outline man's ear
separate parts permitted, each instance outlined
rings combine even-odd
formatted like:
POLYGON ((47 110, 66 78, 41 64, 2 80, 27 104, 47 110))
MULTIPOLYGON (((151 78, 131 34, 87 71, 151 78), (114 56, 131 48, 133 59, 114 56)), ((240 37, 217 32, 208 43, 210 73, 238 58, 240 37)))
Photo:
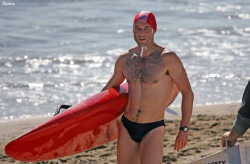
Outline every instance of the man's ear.
POLYGON ((152 34, 154 35, 156 33, 152 27, 152 34))

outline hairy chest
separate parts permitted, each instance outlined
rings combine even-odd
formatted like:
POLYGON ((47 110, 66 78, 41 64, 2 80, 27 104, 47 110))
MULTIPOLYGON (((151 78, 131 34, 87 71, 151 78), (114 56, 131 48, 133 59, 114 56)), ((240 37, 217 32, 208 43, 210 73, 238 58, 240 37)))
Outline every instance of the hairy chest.
POLYGON ((132 56, 128 58, 124 66, 123 71, 124 69, 125 78, 130 82, 152 83, 155 83, 160 80, 161 77, 163 76, 165 68, 163 61, 160 55, 153 55, 147 58, 142 58, 136 55, 132 55, 132 56))

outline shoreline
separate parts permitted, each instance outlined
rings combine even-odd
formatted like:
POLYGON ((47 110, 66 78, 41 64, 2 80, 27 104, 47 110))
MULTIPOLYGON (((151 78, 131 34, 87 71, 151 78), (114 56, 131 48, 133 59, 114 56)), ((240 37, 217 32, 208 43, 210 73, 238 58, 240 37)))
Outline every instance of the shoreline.
MULTIPOLYGON (((224 111, 228 110, 228 112, 235 114, 237 111, 240 105, 240 102, 230 102, 228 103, 209 104, 201 105, 195 105, 193 108, 193 116, 207 113, 207 114, 211 114, 215 113, 220 115, 223 114, 224 111), (214 111, 218 108, 222 109, 220 110, 222 111, 214 111)), ((45 121, 53 117, 53 114, 49 115, 41 115, 25 117, 18 117, 11 119, 0 119, 0 123, 20 121, 36 121, 38 122, 45 121)), ((165 120, 169 119, 172 120, 176 119, 180 119, 182 117, 178 117, 181 115, 181 108, 179 105, 178 107, 174 106, 172 107, 170 104, 169 108, 178 113, 178 116, 173 115, 166 112, 165 115, 165 120), (170 116, 172 117, 167 117, 170 116)), ((1 129, 1 125, 0 127, 1 129)))
MULTIPOLYGON (((219 115, 232 114, 236 114, 240 106, 240 102, 235 102, 233 103, 218 104, 204 105, 198 105, 193 107, 193 111, 191 120, 195 118, 195 116, 200 115, 219 115)), ((180 120, 181 118, 181 107, 173 107, 172 109, 171 105, 169 108, 173 110, 179 114, 177 115, 173 115, 169 113, 165 112, 165 120, 173 120, 177 119, 180 120)))
MULTIPOLYGON (((181 111, 180 107, 174 108, 169 107, 178 113, 178 115, 172 115, 168 113, 165 114, 166 122, 163 154, 163 163, 188 163, 202 157, 216 152, 222 150, 220 143, 221 136, 227 131, 229 131, 233 123, 237 111, 240 106, 240 103, 232 103, 228 104, 222 104, 198 106, 194 106, 192 118, 190 124, 189 141, 186 147, 179 152, 173 151, 174 143, 181 117, 181 111)), ((4 151, 4 148, 7 143, 19 136, 27 132, 53 116, 45 116, 41 117, 27 118, 0 121, 0 163, 6 164, 9 163, 22 163, 24 162, 17 161, 7 156, 4 151)), ((117 163, 116 158, 116 141, 105 144, 98 148, 87 151, 71 156, 53 160, 50 160, 49 163, 87 163, 117 163)), ((247 132, 242 138, 237 141, 244 142, 250 137, 250 132, 247 132)))

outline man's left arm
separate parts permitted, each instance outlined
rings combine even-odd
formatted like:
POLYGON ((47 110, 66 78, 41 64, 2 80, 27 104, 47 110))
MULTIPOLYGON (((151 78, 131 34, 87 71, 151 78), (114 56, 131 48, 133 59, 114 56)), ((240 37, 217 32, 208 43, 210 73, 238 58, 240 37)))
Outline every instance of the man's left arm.
MULTIPOLYGON (((169 61, 171 61, 170 65, 169 66, 169 72, 171 77, 177 86, 180 91, 182 95, 182 102, 181 106, 182 112, 182 118, 180 123, 180 127, 189 126, 193 108, 193 101, 194 97, 193 92, 191 88, 190 82, 189 82, 187 74, 180 59, 179 58, 176 54, 172 52, 169 56, 169 61)), ((186 146, 188 139, 188 132, 184 132, 183 130, 179 130, 176 138, 175 145, 174 149, 178 151, 182 149, 186 146)))

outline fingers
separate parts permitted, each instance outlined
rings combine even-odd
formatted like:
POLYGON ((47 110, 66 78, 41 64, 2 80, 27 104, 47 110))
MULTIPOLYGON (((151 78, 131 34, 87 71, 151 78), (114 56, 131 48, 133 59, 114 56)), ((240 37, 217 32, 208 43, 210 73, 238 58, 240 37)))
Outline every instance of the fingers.
POLYGON ((187 142, 188 141, 176 141, 175 145, 174 150, 180 151, 181 150, 186 146, 187 142))
POLYGON ((223 148, 226 147, 226 143, 224 138, 222 138, 221 141, 221 145, 223 148))
POLYGON ((187 143, 188 139, 188 133, 186 132, 181 132, 183 131, 179 132, 176 138, 174 149, 175 150, 179 151, 185 147, 187 143))
POLYGON ((179 151, 183 149, 186 145, 186 142, 176 142, 175 145, 174 150, 179 151))
POLYGON ((224 133, 224 134, 221 139, 221 145, 223 148, 226 147, 226 141, 229 140, 229 132, 228 132, 224 133))

